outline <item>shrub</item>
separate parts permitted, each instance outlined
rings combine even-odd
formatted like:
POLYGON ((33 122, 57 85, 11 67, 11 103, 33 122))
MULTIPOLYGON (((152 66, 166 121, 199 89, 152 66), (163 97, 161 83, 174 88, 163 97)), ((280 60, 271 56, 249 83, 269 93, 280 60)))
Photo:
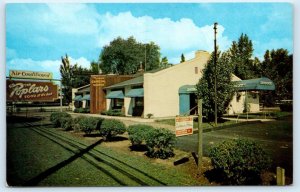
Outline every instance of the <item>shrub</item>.
POLYGON ((61 122, 61 127, 66 131, 73 130, 74 122, 72 118, 70 117, 65 117, 60 120, 61 122))
POLYGON ((80 118, 79 123, 80 129, 86 133, 87 134, 91 134, 92 132, 92 131, 96 130, 98 123, 98 118, 92 117, 85 117, 81 119, 80 118))
POLYGON ((102 115, 115 116, 123 116, 122 110, 120 109, 115 109, 111 110, 103 111, 101 113, 102 115))
POLYGON ((129 135, 129 138, 133 146, 134 145, 141 145, 146 140, 148 133, 154 129, 152 126, 140 124, 136 124, 138 125, 133 125, 129 126, 127 130, 129 135))
POLYGON ((65 112, 53 112, 53 114, 52 112, 50 116, 50 120, 54 125, 54 127, 60 127, 62 126, 61 121, 61 119, 66 118, 71 118, 71 115, 65 112))
POLYGON ((159 129, 154 129, 148 132, 146 138, 146 143, 148 150, 148 152, 146 154, 147 156, 155 158, 167 159, 168 158, 174 156, 173 150, 176 138, 174 133, 173 133, 169 130, 161 128, 159 129))
POLYGON ((146 115, 149 119, 154 115, 150 113, 146 115))
POLYGON ((210 149, 209 156, 211 158, 212 164, 214 168, 220 175, 225 184, 237 185, 241 185, 258 184, 261 182, 260 177, 261 172, 269 168, 271 161, 262 148, 255 142, 243 139, 225 141, 214 147, 210 149))
POLYGON ((123 134, 126 130, 125 124, 122 122, 118 120, 114 119, 104 119, 102 123, 101 127, 99 131, 100 131, 101 136, 103 136, 105 140, 109 140, 113 137, 119 134, 123 134))
POLYGON ((74 111, 74 113, 90 113, 90 109, 88 108, 75 108, 74 111))
POLYGON ((293 105, 291 103, 287 103, 285 104, 281 104, 280 106, 280 110, 283 111, 288 112, 292 112, 293 110, 293 105))

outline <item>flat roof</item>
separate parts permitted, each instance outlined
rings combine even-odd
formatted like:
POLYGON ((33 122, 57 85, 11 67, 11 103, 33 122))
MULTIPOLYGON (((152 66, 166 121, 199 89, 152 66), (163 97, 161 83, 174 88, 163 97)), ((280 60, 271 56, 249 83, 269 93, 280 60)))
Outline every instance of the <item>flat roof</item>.
POLYGON ((140 76, 139 76, 135 78, 125 81, 109 86, 104 88, 105 89, 119 88, 122 87, 130 85, 138 85, 143 84, 144 80, 144 76, 142 75, 140 76))

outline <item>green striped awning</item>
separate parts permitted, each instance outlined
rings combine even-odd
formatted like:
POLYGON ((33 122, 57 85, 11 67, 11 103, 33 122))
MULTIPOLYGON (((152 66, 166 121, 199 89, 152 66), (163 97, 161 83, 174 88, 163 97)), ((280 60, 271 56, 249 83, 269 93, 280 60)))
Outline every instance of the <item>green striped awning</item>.
POLYGON ((239 81, 236 81, 234 87, 235 85, 235 89, 236 87, 238 91, 242 91, 253 90, 253 91, 258 90, 256 91, 263 90, 275 90, 275 86, 274 82, 267 78, 263 77, 263 78, 252 79, 239 81))
POLYGON ((80 95, 76 95, 78 96, 75 96, 74 100, 77 101, 81 101, 82 100, 82 96, 80 95))
POLYGON ((144 89, 142 88, 138 88, 136 89, 131 89, 126 95, 126 97, 144 97, 144 89))
POLYGON ((122 91, 120 90, 118 91, 112 91, 105 97, 108 99, 123 99, 124 97, 124 95, 122 91))
POLYGON ((83 96, 82 100, 90 100, 90 94, 87 94, 83 96))

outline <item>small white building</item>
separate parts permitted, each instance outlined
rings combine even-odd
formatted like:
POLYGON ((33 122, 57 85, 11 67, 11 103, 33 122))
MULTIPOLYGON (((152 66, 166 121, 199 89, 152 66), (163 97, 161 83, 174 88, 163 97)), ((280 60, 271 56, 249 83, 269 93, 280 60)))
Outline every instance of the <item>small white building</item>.
POLYGON ((90 106, 90 84, 84 86, 76 88, 72 88, 72 111, 74 111, 76 107, 77 108, 89 108, 90 106))

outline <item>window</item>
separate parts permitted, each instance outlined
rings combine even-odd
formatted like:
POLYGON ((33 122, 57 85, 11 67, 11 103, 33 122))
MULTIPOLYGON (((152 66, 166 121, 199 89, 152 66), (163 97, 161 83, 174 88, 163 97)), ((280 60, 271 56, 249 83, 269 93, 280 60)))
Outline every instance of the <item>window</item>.
POLYGON ((195 74, 198 74, 198 67, 195 67, 195 74))

